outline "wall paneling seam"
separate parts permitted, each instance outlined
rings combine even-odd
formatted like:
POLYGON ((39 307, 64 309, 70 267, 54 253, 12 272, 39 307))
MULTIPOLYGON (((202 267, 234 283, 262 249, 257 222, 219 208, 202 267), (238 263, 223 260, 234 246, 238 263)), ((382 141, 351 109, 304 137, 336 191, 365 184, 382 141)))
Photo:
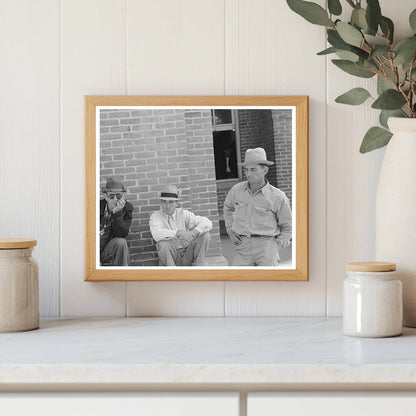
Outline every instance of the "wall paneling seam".
POLYGON ((63 248, 62 244, 63 228, 63 153, 62 151, 63 147, 63 86, 62 78, 63 64, 62 42, 63 38, 63 9, 62 0, 59 0, 59 12, 58 16, 59 22, 59 54, 58 58, 59 64, 58 63, 59 79, 59 133, 59 169, 58 169, 60 177, 58 182, 60 187, 59 192, 59 242, 58 259, 59 265, 58 272, 59 270, 58 285, 58 316, 62 317, 63 313, 62 308, 62 299, 63 293, 62 289, 63 267, 62 261, 63 257, 63 248))

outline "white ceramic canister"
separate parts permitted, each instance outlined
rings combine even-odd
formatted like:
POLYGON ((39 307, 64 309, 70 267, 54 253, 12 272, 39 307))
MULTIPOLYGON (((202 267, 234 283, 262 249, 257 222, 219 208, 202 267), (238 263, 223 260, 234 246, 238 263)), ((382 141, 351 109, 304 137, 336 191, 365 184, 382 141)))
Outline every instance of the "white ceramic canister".
POLYGON ((416 149, 416 118, 405 118, 391 117, 388 121, 389 128, 393 135, 386 148, 380 173, 377 194, 375 224, 376 235, 375 240, 375 259, 380 260, 389 258, 399 265, 400 279, 403 285, 404 326, 416 327, 416 257, 415 253, 416 241, 416 165, 415 161, 416 149))
POLYGON ((39 327, 39 292, 38 265, 31 255, 33 248, 36 244, 36 240, 12 239, 4 240, 0 239, 0 332, 14 332, 32 330, 39 327))
POLYGON ((347 264, 346 268, 348 277, 344 282, 343 291, 343 331, 345 335, 357 337, 388 337, 400 335, 402 331, 403 310, 402 297, 402 283, 398 278, 395 264, 383 262, 357 262, 347 264))

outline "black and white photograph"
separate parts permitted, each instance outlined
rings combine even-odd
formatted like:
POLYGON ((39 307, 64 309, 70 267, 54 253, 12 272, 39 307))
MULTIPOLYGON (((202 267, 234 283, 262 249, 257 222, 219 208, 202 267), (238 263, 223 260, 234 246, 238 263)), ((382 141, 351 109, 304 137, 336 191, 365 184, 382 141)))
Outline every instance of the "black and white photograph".
POLYGON ((296 133, 296 107, 286 106, 254 107, 222 106, 96 106, 96 232, 96 269, 189 268, 267 268, 291 270, 295 268, 296 247, 296 133))

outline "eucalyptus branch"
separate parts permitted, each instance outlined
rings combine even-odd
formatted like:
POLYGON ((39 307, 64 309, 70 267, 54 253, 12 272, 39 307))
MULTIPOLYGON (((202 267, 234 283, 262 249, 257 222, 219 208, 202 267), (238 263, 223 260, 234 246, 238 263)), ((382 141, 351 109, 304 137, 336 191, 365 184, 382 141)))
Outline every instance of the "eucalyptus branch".
MULTIPOLYGON (((414 77, 410 77, 410 89, 412 92, 412 99, 413 97, 412 105, 414 100, 415 102, 416 105, 416 99, 415 101, 416 93, 416 84, 414 79, 412 78, 414 77)), ((415 118, 416 116, 416 115, 414 116, 415 118)))
POLYGON ((381 59, 380 55, 372 59, 377 62, 383 74, 386 75, 385 71, 383 67, 383 63, 381 59))
MULTIPOLYGON (((390 61, 390 60, 394 58, 390 57, 387 57, 383 55, 378 55, 379 58, 383 65, 388 64, 390 64, 390 61), (383 61, 381 61, 382 58, 386 59, 383 61)), ((392 66, 390 65, 390 69, 392 70, 392 66)))
MULTIPOLYGON (((381 71, 382 71, 382 77, 387 80, 396 88, 397 86, 396 82, 387 74, 384 67, 386 64, 391 64, 389 63, 391 62, 387 59, 383 62, 381 58, 384 56, 380 55, 373 59, 375 59, 379 63, 381 71)), ((393 72, 393 68, 390 65, 389 69, 393 72)))
POLYGON ((357 68, 358 68, 379 76, 383 76, 381 72, 374 70, 370 68, 364 68, 357 65, 356 64, 357 68))
POLYGON ((411 101, 409 98, 408 94, 406 94, 405 90, 404 92, 402 88, 404 84, 404 80, 403 82, 399 84, 397 89, 402 95, 406 101, 406 104, 409 108, 411 117, 413 117, 414 114, 411 101))
MULTIPOLYGON (((416 77, 412 73, 416 67, 416 43, 411 36, 393 41, 394 32, 394 25, 390 18, 382 14, 379 0, 344 0, 352 9, 350 19, 342 18, 342 0, 328 0, 328 4, 331 14, 313 0, 285 0, 290 8, 310 23, 327 27, 328 40, 332 47, 318 54, 338 53, 341 58, 332 61, 337 67, 350 75, 368 79, 377 76, 378 95, 371 106, 375 109, 382 110, 380 121, 383 127, 375 126, 370 128, 364 137, 360 151, 364 153, 384 146, 391 137, 386 123, 386 119, 391 111, 404 117, 411 117, 416 118, 416 77), (337 21, 336 25, 332 20, 335 11, 337 21), (411 57, 410 67, 407 72, 409 61, 411 57)), ((371 96, 370 92, 363 87, 353 88, 336 98, 337 103, 352 105, 360 105, 367 101, 371 96)), ((415 9, 409 17, 410 27, 416 32, 415 9)))
POLYGON ((399 82, 399 75, 397 67, 395 66, 393 60, 395 58, 390 58, 391 68, 391 69, 394 74, 396 78, 396 85, 398 88, 399 82))
POLYGON ((387 31, 387 35, 385 35, 382 31, 381 33, 377 32, 375 36, 378 36, 385 39, 386 40, 389 47, 392 47, 392 42, 390 40, 391 31, 389 26, 386 23, 387 31))

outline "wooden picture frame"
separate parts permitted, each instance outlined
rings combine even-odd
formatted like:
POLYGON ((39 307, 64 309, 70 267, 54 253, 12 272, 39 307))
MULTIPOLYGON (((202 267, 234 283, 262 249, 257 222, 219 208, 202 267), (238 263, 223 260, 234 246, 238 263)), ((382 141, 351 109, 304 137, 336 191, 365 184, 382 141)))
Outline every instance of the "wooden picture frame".
MULTIPOLYGON (((85 281, 308 281, 308 96, 85 96, 85 195, 86 201, 85 246, 85 281), (276 117, 290 113, 291 127, 286 129, 291 131, 291 169, 290 173, 293 204, 293 240, 289 268, 263 267, 235 267, 216 265, 204 267, 166 267, 154 265, 155 255, 150 246, 152 236, 146 226, 146 216, 150 215, 157 196, 156 174, 163 175, 159 170, 149 173, 137 173, 137 178, 148 178, 146 183, 154 179, 155 187, 141 187, 140 179, 135 179, 136 172, 152 168, 156 162, 138 162, 140 169, 135 164, 136 157, 149 154, 148 149, 158 152, 159 159, 147 160, 160 160, 170 152, 164 150, 159 152, 156 144, 160 142, 169 143, 166 131, 160 131, 165 127, 182 139, 189 134, 175 129, 175 122, 159 123, 160 118, 151 116, 165 114, 182 114, 182 110, 188 115, 193 112, 203 111, 204 118, 210 109, 212 124, 216 124, 217 115, 235 114, 237 122, 231 121, 229 129, 235 146, 239 143, 238 157, 242 162, 244 146, 251 147, 243 140, 250 140, 254 133, 246 133, 249 123, 242 123, 244 117, 262 117, 268 120, 272 117, 273 132, 268 134, 275 138, 275 143, 280 142, 276 137, 283 134, 277 126, 276 117), (98 214, 100 191, 106 178, 119 175, 122 181, 130 182, 132 203, 137 204, 133 212, 132 239, 128 242, 136 265, 124 267, 105 267, 100 262, 100 246, 99 242, 100 222, 98 214), (115 155, 121 149, 123 155, 115 155), (153 190, 154 196, 150 195, 149 190, 153 190), (111 141, 104 146, 104 140, 111 141), (235 139, 238 129, 239 139, 235 139), (147 207, 140 206, 145 202, 147 207)), ((209 134, 214 135, 205 123, 206 145, 186 145, 190 161, 199 147, 212 159, 215 145, 209 143, 209 134)), ((219 188, 234 180, 241 181, 241 170, 238 178, 218 181, 218 174, 214 171, 214 181, 217 185, 217 198, 219 202, 219 188)), ((217 130, 226 129, 231 118, 225 122, 220 121, 217 130)), ((215 219, 217 227, 221 228, 221 218, 219 214, 215 219)), ((187 193, 192 192, 193 186, 187 182, 187 193)), ((187 176, 190 181, 198 176, 191 173, 187 176)), ((188 129, 189 120, 179 125, 188 129)), ((188 196, 187 204, 192 203, 192 198, 188 196)), ((219 238, 226 238, 218 231, 219 238)), ((215 159, 209 166, 217 164, 215 159)), ((171 178, 175 185, 177 178, 171 178)))

